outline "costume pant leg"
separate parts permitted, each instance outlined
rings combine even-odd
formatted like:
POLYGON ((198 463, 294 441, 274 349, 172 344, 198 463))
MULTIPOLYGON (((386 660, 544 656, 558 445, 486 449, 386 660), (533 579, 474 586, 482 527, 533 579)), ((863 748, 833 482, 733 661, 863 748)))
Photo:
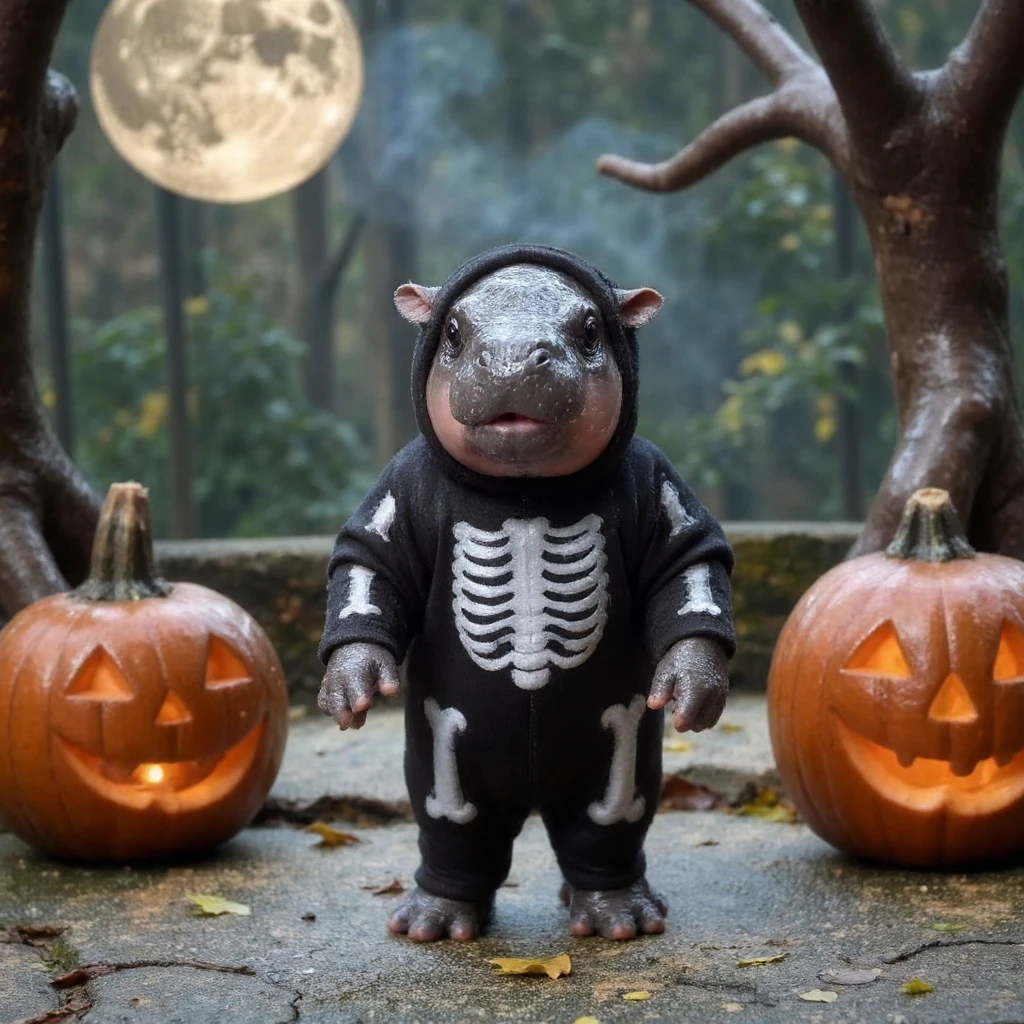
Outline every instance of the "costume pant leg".
POLYGON ((486 716, 474 716, 472 708, 465 712, 429 697, 418 707, 407 708, 407 736, 405 775, 416 820, 420 828, 419 845, 422 861, 414 879, 428 893, 451 899, 479 902, 487 901, 506 878, 511 864, 513 843, 529 811, 525 785, 517 787, 517 775, 526 776, 525 762, 518 773, 514 751, 494 749, 493 735, 488 738, 486 716))
POLYGON ((557 773, 570 779, 542 803, 542 815, 563 875, 573 888, 588 890, 610 890, 628 887, 643 877, 647 866, 642 847, 660 798, 663 713, 647 710, 645 697, 638 693, 627 703, 613 704, 603 710, 600 718, 602 733, 583 744, 574 744, 570 755, 580 760, 575 771, 557 773))

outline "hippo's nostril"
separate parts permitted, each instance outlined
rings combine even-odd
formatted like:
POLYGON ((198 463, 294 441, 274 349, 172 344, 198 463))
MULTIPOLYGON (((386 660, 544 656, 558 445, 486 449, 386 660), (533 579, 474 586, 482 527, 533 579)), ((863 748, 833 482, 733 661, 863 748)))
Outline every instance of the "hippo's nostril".
POLYGON ((527 361, 527 366, 531 368, 540 368, 551 362, 551 355, 546 345, 537 348, 532 352, 527 361))
POLYGON ((477 361, 480 366, 485 368, 490 366, 492 359, 491 352, 487 350, 482 350, 477 361))

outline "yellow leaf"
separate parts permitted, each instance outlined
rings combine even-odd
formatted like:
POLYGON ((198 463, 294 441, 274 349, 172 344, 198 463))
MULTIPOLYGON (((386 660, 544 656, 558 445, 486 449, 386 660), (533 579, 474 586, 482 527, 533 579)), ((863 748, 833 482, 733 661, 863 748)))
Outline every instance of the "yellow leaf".
POLYGON ((782 962, 788 955, 787 952, 771 956, 749 958, 736 961, 736 967, 747 967, 768 965, 782 962))
POLYGON ((317 821, 307 826, 306 831, 314 833, 320 836, 321 840, 318 846, 332 848, 356 844, 362 841, 353 834, 339 831, 324 822, 317 821))
POLYGON ((584 1016, 576 1019, 572 1024, 602 1024, 597 1018, 590 1016, 584 1016))
POLYGON ((798 995, 801 1000, 812 1002, 831 1003, 836 1001, 838 997, 837 992, 815 989, 798 995))
POLYGON ((957 933, 969 931, 970 929, 968 925, 942 922, 936 922, 931 926, 933 930, 941 932, 952 933, 957 933))
POLYGON ((778 150, 784 153, 793 153, 799 146, 799 140, 792 137, 787 137, 777 141, 776 146, 778 150))
POLYGON ((198 894, 190 894, 185 897, 197 907, 197 916, 217 916, 227 914, 242 916, 251 916, 251 910, 249 906, 217 896, 198 894))
POLYGON ((184 304, 185 312, 190 315, 197 316, 202 315, 208 312, 210 308, 210 301, 208 297, 204 296, 196 296, 186 300, 184 304))
POLYGON ((799 235, 791 232, 785 235, 780 239, 779 248, 785 252, 791 252, 795 250, 800 246, 801 242, 799 235))
POLYGON ((724 1011, 732 1013, 739 1012, 742 1008, 742 1004, 734 1002, 721 1003, 721 1007, 724 1011))
POLYGON ((915 977, 900 987, 901 991, 909 995, 918 995, 930 993, 934 991, 931 985, 919 978, 915 977))
POLYGON ((40 395, 43 406, 50 411, 56 407, 56 393, 54 389, 50 387, 44 387, 40 395))
POLYGON ((815 423, 814 430, 815 439, 821 444, 827 444, 833 437, 837 428, 837 421, 835 417, 830 415, 818 417, 815 423))
POLYGON ((629 1001, 642 1001, 651 998, 651 993, 645 990, 640 990, 638 991, 630 992, 623 995, 623 999, 629 1001))
POLYGON ((804 333, 800 324, 796 320, 788 319, 780 323, 777 329, 777 333, 780 339, 786 344, 792 346, 798 345, 804 339, 804 333))
POLYGON ((741 432, 743 425, 743 401, 741 395, 733 393, 719 408, 716 415, 720 424, 728 433, 737 434, 741 432))
POLYGON ((772 822, 792 824, 797 821, 797 814, 794 806, 782 799, 778 791, 770 787, 763 787, 752 800, 730 812, 742 816, 751 816, 772 822))
POLYGON ((544 960, 522 958, 492 958, 488 962, 497 966, 502 974, 520 975, 525 974, 546 975, 553 980, 571 972, 571 960, 567 954, 563 953, 544 960))
POLYGON ((675 738, 672 738, 665 741, 663 745, 663 751, 673 753, 685 753, 693 750, 693 744, 687 740, 675 738))
POLYGON ((169 405, 167 396, 162 392, 149 392, 142 398, 140 414, 136 429, 139 435, 146 438, 153 437, 160 428, 167 414, 169 405))
POLYGON ((718 730, 723 733, 730 734, 741 732, 743 727, 737 724, 728 722, 724 722, 718 726, 718 730))
POLYGON ((831 205, 827 204, 817 204, 812 208, 811 213, 815 221, 823 224, 827 224, 831 222, 833 217, 833 211, 831 205))
POLYGON ((742 360, 739 367, 741 375, 750 376, 759 373, 767 377, 777 377, 784 371, 788 363, 787 359, 782 353, 769 349, 765 349, 754 353, 742 360))

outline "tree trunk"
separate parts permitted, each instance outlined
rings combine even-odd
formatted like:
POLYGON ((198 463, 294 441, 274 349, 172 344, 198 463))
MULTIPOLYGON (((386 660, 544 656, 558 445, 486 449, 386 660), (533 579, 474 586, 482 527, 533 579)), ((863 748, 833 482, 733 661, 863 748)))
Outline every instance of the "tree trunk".
POLYGON ((46 70, 67 0, 4 0, 0 5, 0 239, 0 440, 0 606, 8 616, 32 601, 81 581, 86 574, 99 503, 50 432, 35 382, 29 331, 29 313, 35 237, 51 166, 77 117, 77 98, 69 82, 46 70))

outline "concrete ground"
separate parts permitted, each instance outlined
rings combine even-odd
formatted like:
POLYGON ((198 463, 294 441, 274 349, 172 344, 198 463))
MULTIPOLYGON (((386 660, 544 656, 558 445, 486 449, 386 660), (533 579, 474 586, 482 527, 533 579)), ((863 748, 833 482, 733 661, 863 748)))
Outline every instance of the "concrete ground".
POLYGON ((140 869, 81 869, 49 862, 9 835, 0 836, 0 941, 0 1021, 160 1024, 518 1020, 535 1022, 616 1021, 881 1022, 888 1024, 1024 1024, 1024 869, 970 875, 918 873, 874 868, 848 861, 815 838, 804 826, 728 813, 728 803, 741 803, 773 782, 761 697, 732 701, 721 729, 692 739, 687 751, 667 737, 666 771, 692 781, 697 804, 721 804, 718 810, 661 813, 647 842, 651 880, 673 904, 667 934, 626 943, 568 938, 566 913, 555 897, 560 879, 538 821, 530 819, 517 847, 510 884, 499 893, 496 921, 480 943, 420 945, 388 936, 383 923, 399 896, 372 892, 396 879, 408 888, 418 857, 401 780, 401 736, 398 712, 382 709, 361 733, 344 735, 313 718, 294 723, 285 767, 261 820, 207 860, 182 866, 140 869), (566 978, 503 976, 487 960, 493 957, 546 957, 568 952, 573 968, 566 978), (250 906, 251 916, 196 917, 187 894, 218 895, 250 906), (357 844, 327 849, 301 823, 324 818, 360 838, 357 844), (915 977, 931 985, 933 992, 909 996, 900 988, 915 977), (830 1003, 800 999, 813 991, 836 994, 830 1003), (774 958, 769 963, 740 967, 739 960, 774 958))

